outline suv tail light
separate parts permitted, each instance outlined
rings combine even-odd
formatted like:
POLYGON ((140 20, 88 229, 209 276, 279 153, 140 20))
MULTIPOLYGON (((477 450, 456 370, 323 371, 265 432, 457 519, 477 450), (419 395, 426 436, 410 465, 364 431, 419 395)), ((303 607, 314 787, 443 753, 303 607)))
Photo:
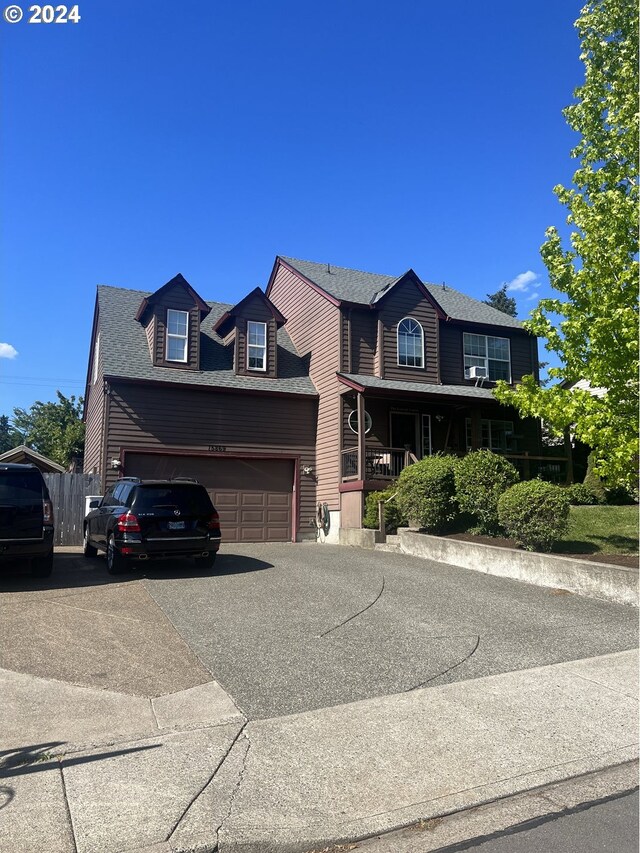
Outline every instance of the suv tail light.
POLYGON ((51 500, 43 500, 43 522, 46 524, 53 524, 53 508, 51 500))
POLYGON ((218 512, 214 510, 207 524, 207 528, 210 530, 214 529, 219 531, 219 516, 218 512))
POLYGON ((117 529, 121 532, 141 532, 139 522, 136 516, 129 511, 120 515, 117 520, 117 529))

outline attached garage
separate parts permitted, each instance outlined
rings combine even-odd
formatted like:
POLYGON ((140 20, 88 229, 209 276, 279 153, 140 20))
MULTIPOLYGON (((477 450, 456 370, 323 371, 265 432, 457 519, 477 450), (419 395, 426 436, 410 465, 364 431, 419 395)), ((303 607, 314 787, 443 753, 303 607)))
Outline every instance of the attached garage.
POLYGON ((125 476, 135 476, 145 479, 162 479, 178 477, 194 477, 206 487, 220 516, 223 542, 286 542, 294 540, 294 460, 253 457, 218 457, 155 453, 126 452, 124 458, 125 476))

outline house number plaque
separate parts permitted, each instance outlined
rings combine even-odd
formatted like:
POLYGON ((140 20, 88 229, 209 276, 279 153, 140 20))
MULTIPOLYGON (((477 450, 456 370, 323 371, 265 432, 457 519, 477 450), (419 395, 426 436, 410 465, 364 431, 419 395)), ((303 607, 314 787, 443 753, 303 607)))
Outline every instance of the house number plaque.
POLYGON ((226 452, 226 446, 220 445, 209 445, 207 449, 211 452, 226 452))

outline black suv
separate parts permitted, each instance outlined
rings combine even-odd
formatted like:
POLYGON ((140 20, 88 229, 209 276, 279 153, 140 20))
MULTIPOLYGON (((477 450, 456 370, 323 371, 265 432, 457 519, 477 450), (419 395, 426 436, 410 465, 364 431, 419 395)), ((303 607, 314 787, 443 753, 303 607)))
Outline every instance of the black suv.
POLYGON ((31 572, 34 577, 48 577, 51 573, 53 565, 53 543, 54 535, 53 510, 48 491, 41 472, 35 465, 2 463, 0 467, 0 562, 29 560, 31 565, 31 572))
POLYGON ((107 570, 112 574, 123 572, 128 563, 155 558, 178 557, 193 557, 204 569, 213 567, 221 539, 219 517, 205 488, 192 479, 146 480, 124 477, 108 490, 101 501, 90 502, 91 509, 84 521, 84 555, 94 557, 99 549, 107 552, 107 570))

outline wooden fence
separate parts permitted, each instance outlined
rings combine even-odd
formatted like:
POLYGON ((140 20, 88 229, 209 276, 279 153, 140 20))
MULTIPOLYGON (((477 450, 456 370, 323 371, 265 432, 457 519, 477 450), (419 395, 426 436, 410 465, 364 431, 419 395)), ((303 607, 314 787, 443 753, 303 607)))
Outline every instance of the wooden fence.
POLYGON ((85 515, 85 497, 91 495, 98 495, 102 494, 100 477, 98 475, 75 473, 45 473, 43 476, 48 488, 53 506, 55 531, 54 545, 82 545, 83 535, 82 523, 85 515))

